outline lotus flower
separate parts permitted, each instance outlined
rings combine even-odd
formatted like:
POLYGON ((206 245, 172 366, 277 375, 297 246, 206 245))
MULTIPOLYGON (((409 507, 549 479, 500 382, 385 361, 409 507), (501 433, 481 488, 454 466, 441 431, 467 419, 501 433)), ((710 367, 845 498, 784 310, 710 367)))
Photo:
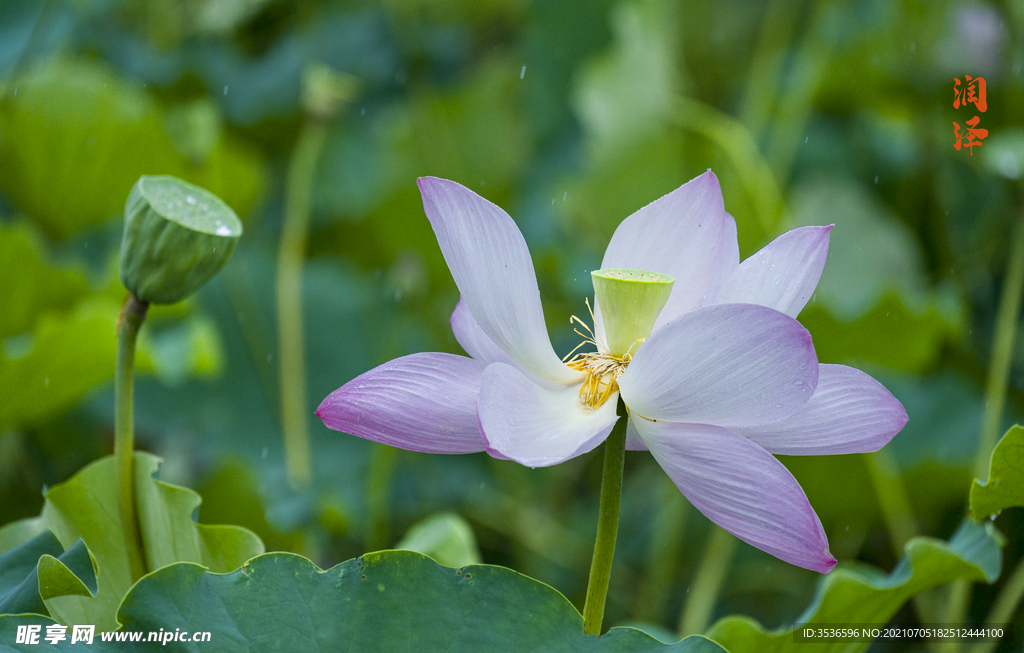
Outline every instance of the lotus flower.
POLYGON ((598 349, 563 362, 550 344, 530 252, 514 221, 500 208, 457 183, 432 177, 418 180, 426 212, 461 296, 450 320, 455 337, 470 357, 441 353, 419 353, 392 360, 350 381, 325 399, 316 412, 329 428, 412 451, 455 454, 482 451, 532 467, 554 465, 592 450, 607 437, 616 421, 619 394, 628 411, 627 449, 648 450, 690 502, 715 523, 741 539, 791 564, 826 573, 835 565, 823 528, 797 481, 773 455, 832 454, 875 451, 888 442, 907 422, 903 406, 877 381, 850 366, 819 364, 808 332, 795 318, 812 295, 825 262, 831 226, 798 228, 784 234, 740 264, 734 219, 726 212, 717 178, 709 171, 626 218, 615 231, 595 279, 594 327, 579 332, 598 349))

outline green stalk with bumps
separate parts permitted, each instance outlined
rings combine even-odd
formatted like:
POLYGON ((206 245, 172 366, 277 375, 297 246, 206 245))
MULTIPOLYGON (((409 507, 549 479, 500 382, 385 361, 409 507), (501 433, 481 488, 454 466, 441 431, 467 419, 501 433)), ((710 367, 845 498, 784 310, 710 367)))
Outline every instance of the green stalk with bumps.
POLYGON ((189 297, 222 268, 230 256, 242 232, 242 225, 233 211, 221 200, 206 190, 170 176, 142 176, 131 190, 125 206, 125 223, 120 255, 119 270, 121 280, 130 293, 119 322, 115 386, 115 472, 119 514, 132 580, 138 580, 147 570, 145 553, 139 530, 136 510, 134 468, 134 415, 133 411, 134 357, 138 333, 150 303, 171 304, 189 297))

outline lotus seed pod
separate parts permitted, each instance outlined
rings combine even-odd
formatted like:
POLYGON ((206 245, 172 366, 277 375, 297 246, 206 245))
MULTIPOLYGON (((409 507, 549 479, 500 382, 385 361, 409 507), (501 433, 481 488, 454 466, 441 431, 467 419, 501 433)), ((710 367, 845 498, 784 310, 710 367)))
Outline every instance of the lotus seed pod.
POLYGON ((615 269, 602 269, 591 272, 597 302, 601 309, 608 352, 619 358, 629 353, 635 353, 636 346, 650 335, 657 318, 667 302, 675 280, 672 276, 643 270, 615 269))
POLYGON ((204 189, 170 176, 142 176, 131 190, 125 206, 125 223, 120 255, 120 276, 124 286, 142 301, 160 304, 174 303, 187 298, 219 271, 228 259, 242 233, 242 225, 234 212, 220 199, 204 189))

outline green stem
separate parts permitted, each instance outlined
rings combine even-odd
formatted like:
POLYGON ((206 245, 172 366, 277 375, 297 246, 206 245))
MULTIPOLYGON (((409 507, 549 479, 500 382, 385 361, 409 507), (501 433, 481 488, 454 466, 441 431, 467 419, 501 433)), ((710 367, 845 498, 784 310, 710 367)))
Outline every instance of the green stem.
POLYGON ((115 376, 115 442, 114 446, 115 474, 119 514, 132 582, 136 581, 146 573, 143 549, 135 505, 135 489, 133 463, 134 437, 133 393, 134 385, 134 359, 138 332, 148 310, 148 303, 140 301, 133 295, 129 295, 118 328, 118 341, 115 376))
POLYGON ((583 616, 585 633, 595 635, 601 634, 618 528, 624 465, 627 417, 620 397, 619 408, 620 418, 613 428, 604 445, 605 455, 601 491, 598 524, 583 616))
POLYGON ((307 414, 302 293, 302 275, 308 230, 310 197, 316 165, 326 139, 326 125, 318 120, 312 119, 307 121, 301 132, 289 165, 287 180, 285 215, 279 249, 276 288, 278 316, 281 413, 285 460, 288 480, 293 489, 309 485, 312 475, 311 456, 307 414))
POLYGON ((680 619, 679 632, 681 637, 703 633, 707 627, 733 557, 738 540, 724 529, 712 525, 702 562, 698 568, 686 605, 680 619))

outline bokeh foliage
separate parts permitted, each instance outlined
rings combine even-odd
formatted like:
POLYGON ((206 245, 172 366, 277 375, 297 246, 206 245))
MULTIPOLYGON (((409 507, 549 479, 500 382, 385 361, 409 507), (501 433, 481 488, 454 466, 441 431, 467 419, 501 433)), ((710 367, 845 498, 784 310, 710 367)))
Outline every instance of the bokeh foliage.
MULTIPOLYGON (((915 533, 948 539, 965 513, 996 309, 1014 221, 1021 215, 1024 12, 1015 2, 776 0, 767 3, 647 0, 445 3, 422 0, 287 2, 281 0, 7 1, 0 7, 0 523, 35 515, 42 507, 42 491, 110 450, 115 325, 124 295, 114 266, 124 197, 140 174, 172 174, 208 188, 236 209, 247 231, 231 262, 193 301, 153 312, 143 332, 137 405, 140 444, 165 459, 161 478, 202 490, 202 522, 240 524, 256 531, 269 548, 297 551, 325 568, 364 552, 396 545, 410 528, 434 512, 456 512, 472 527, 484 562, 503 564, 550 584, 581 606, 594 527, 600 462, 594 455, 541 471, 479 456, 434 457, 387 449, 312 424, 314 483, 299 491, 287 486, 282 458, 274 287, 288 164, 304 124, 301 75, 315 63, 358 78, 360 92, 330 123, 313 182, 311 228, 303 277, 308 409, 352 377, 390 358, 419 351, 460 351, 446 322, 458 295, 422 210, 414 178, 430 174, 457 180, 510 211, 531 245, 552 340, 562 354, 577 344, 567 317, 584 314, 590 275, 619 220, 710 167, 718 175, 745 257, 793 225, 835 223, 829 258, 818 292, 802 315, 822 361, 856 364, 882 380, 906 405, 911 422, 885 451, 887 480, 904 488, 915 533), (954 149, 950 123, 971 117, 952 108, 952 77, 986 76, 990 103, 981 123, 992 135, 974 155, 954 149)), ((711 529, 674 491, 646 453, 627 456, 622 529, 608 615, 612 624, 639 619, 675 631, 711 529)), ((890 527, 868 456, 786 459, 820 515, 836 557, 894 569, 907 541, 890 527)), ((739 544, 709 614, 744 613, 770 628, 798 617, 811 600, 816 577, 739 544)), ((1024 351, 1013 358, 1007 426, 1024 408, 1024 351)), ((1012 535, 1023 521, 1010 509, 995 524, 1012 535)), ((972 618, 982 618, 996 588, 981 589, 972 618)), ((1024 550, 1011 536, 1005 556, 1013 565, 1024 550)))

